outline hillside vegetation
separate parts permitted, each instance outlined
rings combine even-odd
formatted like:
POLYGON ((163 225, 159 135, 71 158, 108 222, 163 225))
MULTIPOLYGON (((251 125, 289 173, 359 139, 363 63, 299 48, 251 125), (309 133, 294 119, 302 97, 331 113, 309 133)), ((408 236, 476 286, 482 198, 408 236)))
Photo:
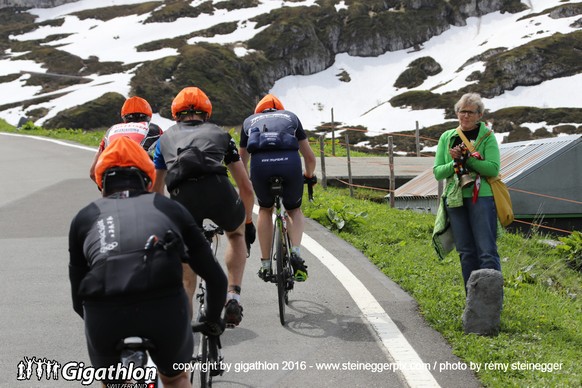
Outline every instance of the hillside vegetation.
MULTIPOLYGON (((240 44, 251 51, 244 57, 237 57, 230 46, 205 43, 187 44, 192 37, 228 34, 236 28, 236 22, 226 23, 199 30, 194 25, 191 33, 169 39, 152 41, 137 48, 141 51, 151 51, 167 47, 175 48, 179 55, 146 62, 138 66, 131 81, 131 94, 144 96, 163 117, 170 118, 169 104, 180 89, 194 80, 211 98, 214 104, 213 121, 226 126, 238 126, 253 108, 256 101, 270 89, 277 80, 289 75, 317 73, 329 67, 339 52, 364 57, 378 56, 386 52, 410 48, 416 50, 429 39, 440 34, 451 27, 464 25, 467 18, 498 11, 515 13, 527 9, 526 2, 515 0, 476 2, 472 0, 393 1, 345 1, 347 8, 337 7, 339 0, 319 0, 316 7, 283 7, 255 17, 256 28, 267 27, 249 40, 240 44)), ((582 71, 582 30, 567 34, 557 34, 510 49, 499 47, 468 60, 465 66, 475 61, 484 61, 485 70, 470 75, 471 85, 450 93, 436 94, 429 91, 407 91, 412 87, 421 88, 424 81, 440 72, 440 64, 430 57, 421 58, 402 71, 396 84, 403 92, 389 101, 392 106, 419 109, 441 108, 447 110, 447 118, 453 118, 452 107, 460 95, 468 91, 478 91, 486 97, 492 97, 520 86, 537 85, 546 80, 573 75, 582 71)), ((43 64, 48 74, 32 74, 25 84, 42 86, 42 92, 57 92, 73 84, 87 81, 91 74, 111 74, 135 68, 136 64, 125 65, 115 62, 101 62, 96 57, 80 58, 45 43, 64 37, 52 35, 42 40, 21 42, 9 38, 11 34, 20 34, 40 27, 62 23, 62 18, 38 23, 22 8, 0 8, 1 49, 25 54, 21 57, 43 64)), ((156 2, 103 7, 74 13, 77 18, 107 20, 122 16, 150 14, 143 23, 164 23, 224 10, 230 11, 258 6, 257 0, 241 0, 217 3, 205 2, 192 6, 192 1, 174 0, 161 4, 156 2)), ((557 128, 555 119, 559 114, 560 122, 581 123, 582 108, 573 108, 557 111, 550 109, 530 109, 526 115, 519 115, 527 107, 487 113, 487 117, 505 132, 510 132, 507 141, 526 140, 533 137, 550 137, 562 132, 581 133, 582 127, 557 128), (534 133, 522 129, 521 124, 529 122, 533 111, 538 122, 547 121, 547 126, 534 133)), ((111 123, 110 109, 103 109, 118 100, 116 96, 104 95, 98 99, 61 113, 43 125, 47 128, 82 128, 88 130, 103 129, 111 123)), ((582 14, 581 4, 565 2, 560 6, 543 11, 548 17, 561 18, 582 14)), ((445 123, 422 129, 436 139, 448 124, 445 123)), ((47 100, 33 99, 0 106, 0 110, 21 105, 25 106, 47 100)), ((398 151, 412 152, 409 142, 396 138, 398 151)), ((29 120, 37 120, 48 113, 44 110, 27 111, 29 120)), ((344 71, 340 81, 351 82, 349 73, 344 71)), ((9 81, 20 75, 11 73, 0 80, 9 81)), ((363 137, 373 143, 374 138, 363 137)), ((321 132, 327 129, 315 128, 321 132)))

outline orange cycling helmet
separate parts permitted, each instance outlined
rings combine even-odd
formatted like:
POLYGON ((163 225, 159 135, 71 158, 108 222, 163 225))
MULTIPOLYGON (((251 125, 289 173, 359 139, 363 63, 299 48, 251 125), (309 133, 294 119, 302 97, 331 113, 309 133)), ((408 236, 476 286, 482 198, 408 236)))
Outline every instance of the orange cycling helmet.
POLYGON ((206 119, 210 118, 212 111, 212 106, 210 101, 206 94, 203 91, 196 87, 186 87, 177 94, 172 103, 171 107, 173 118, 176 119, 182 114, 189 114, 193 113, 197 114, 206 113, 206 119))
POLYGON ((284 110, 284 106, 278 98, 271 94, 267 94, 256 106, 254 113, 261 113, 267 110, 284 110))
POLYGON ((125 136, 116 139, 109 145, 104 150, 99 157, 95 167, 96 180, 98 187, 102 190, 103 186, 104 177, 109 169, 121 168, 136 169, 140 172, 146 175, 150 182, 154 182, 156 174, 154 164, 145 150, 135 141, 125 136))
MULTIPOLYGON (((135 118, 139 121, 149 121, 151 118, 153 113, 150 104, 144 99, 135 95, 134 97, 128 98, 124 103, 121 109, 121 116, 124 120, 127 118, 131 119, 135 118), (139 120, 139 118, 143 118, 143 116, 147 116, 147 120, 139 120)), ((135 121, 134 119, 129 121, 135 121)))

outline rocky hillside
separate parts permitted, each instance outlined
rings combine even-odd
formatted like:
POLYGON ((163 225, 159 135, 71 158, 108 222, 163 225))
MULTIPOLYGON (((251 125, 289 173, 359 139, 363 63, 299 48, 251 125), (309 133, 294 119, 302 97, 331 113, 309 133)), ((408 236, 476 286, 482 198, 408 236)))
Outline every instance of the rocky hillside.
POLYGON ((42 8, 55 7, 64 4, 74 2, 79 0, 0 0, 0 8, 13 7, 27 7, 42 8))
MULTIPOLYGON (((72 84, 85 82, 91 74, 107 75, 137 69, 131 79, 131 94, 138 94, 148 99, 154 109, 164 117, 170 118, 168 102, 184 86, 196 79, 199 86, 213 96, 213 121, 225 125, 239 125, 254 107, 255 101, 272 87, 277 80, 289 75, 306 75, 318 73, 331 66, 337 54, 344 53, 359 57, 376 57, 386 52, 405 49, 418 50, 424 42, 454 26, 464 26, 468 17, 485 15, 496 11, 516 13, 528 8, 528 1, 508 0, 317 0, 315 6, 278 8, 252 18, 260 32, 241 44, 249 52, 244 56, 236 56, 232 46, 208 43, 188 44, 192 38, 228 34, 237 28, 236 20, 199 30, 193 24, 191 33, 161 40, 154 39, 136 48, 142 53, 172 47, 178 54, 137 64, 102 61, 96 57, 81 58, 48 43, 64 37, 50 35, 41 40, 15 40, 10 37, 44 27, 63 23, 62 17, 37 23, 26 6, 53 6, 67 1, 23 1, 5 1, 0 4, 17 5, 0 9, 0 50, 5 57, 17 51, 19 57, 40 63, 47 73, 32 74, 26 81, 26 85, 42 86, 41 97, 0 105, 0 111, 18 106, 32 106, 50 98, 72 84)), ((582 29, 568 34, 555 34, 515 48, 498 47, 468 60, 466 65, 479 61, 484 63, 484 70, 470 74, 471 84, 456 91, 440 94, 418 89, 427 77, 440 73, 440 64, 430 57, 425 57, 411 63, 400 75, 395 86, 403 92, 389 101, 394 106, 408 106, 417 109, 446 108, 448 118, 453 118, 451 108, 460 95, 468 91, 477 91, 485 97, 493 97, 520 86, 536 85, 546 80, 582 73, 582 29)), ((120 16, 145 15, 143 23, 169 23, 183 18, 256 7, 260 0, 205 1, 173 0, 145 2, 86 10, 71 14, 82 20, 110 20, 120 16)), ((42 124, 49 128, 66 127, 92 129, 109 125, 118 121, 117 110, 124 96, 117 93, 108 93, 96 100, 60 113, 42 124)), ((559 113, 561 122, 582 123, 582 109, 575 107, 557 112, 551 109, 512 108, 488 114, 497 124, 518 134, 519 124, 534 116, 549 123, 559 113)), ((561 5, 542 11, 554 19, 582 14, 582 3, 565 1, 561 5)), ((31 108, 25 112, 28 118, 34 121, 46 116, 47 110, 31 108)), ((537 135, 550 136, 557 131, 581 133, 582 127, 552 129, 537 135)), ((0 84, 17 79, 22 74, 16 72, 0 77, 0 84)), ((435 126, 424 130, 438 133, 443 127, 435 126)), ((575 28, 582 28, 582 17, 575 22, 575 28)), ((350 75, 342 74, 342 81, 350 82, 350 75)))

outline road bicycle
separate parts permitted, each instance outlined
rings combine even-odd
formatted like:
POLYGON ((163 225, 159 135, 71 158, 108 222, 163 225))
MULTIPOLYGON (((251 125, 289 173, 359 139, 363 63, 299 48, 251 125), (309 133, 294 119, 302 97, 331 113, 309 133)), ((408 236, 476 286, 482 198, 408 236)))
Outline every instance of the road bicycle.
MULTIPOLYGON (((121 352, 120 361, 123 367, 127 368, 127 370, 136 370, 147 366, 149 357, 148 352, 155 349, 153 342, 146 338, 135 336, 131 337, 127 337, 120 340, 116 348, 121 352)), ((135 383, 139 385, 155 388, 161 387, 157 373, 154 380, 147 379, 144 372, 144 378, 137 380, 130 380, 125 383, 135 383)))
MULTIPOLYGON (((291 250, 292 246, 287 228, 287 216, 286 211, 282 202, 283 186, 283 178, 279 176, 274 176, 269 179, 271 193, 275 196, 274 207, 274 218, 273 235, 270 254, 269 256, 271 273, 267 274, 261 276, 264 281, 277 284, 279 315, 281 325, 285 326, 285 309, 289 302, 289 293, 294 287, 294 271, 291 264, 291 250)), ((308 186, 308 192, 309 200, 313 201, 313 185, 311 182, 308 186)))
MULTIPOLYGON (((195 382, 193 377, 197 374, 199 378, 201 388, 211 387, 213 377, 220 376, 224 373, 224 358, 221 351, 222 348, 219 336, 207 336, 201 331, 204 327, 205 311, 205 291, 205 283, 202 278, 199 283, 197 295, 198 307, 196 323, 192 325, 193 332, 198 334, 198 345, 193 356, 191 361, 192 371, 190 378, 191 383, 195 382)), ((204 227, 204 235, 211 245, 213 253, 216 257, 218 246, 218 236, 224 233, 223 229, 213 224, 206 224, 204 227)))

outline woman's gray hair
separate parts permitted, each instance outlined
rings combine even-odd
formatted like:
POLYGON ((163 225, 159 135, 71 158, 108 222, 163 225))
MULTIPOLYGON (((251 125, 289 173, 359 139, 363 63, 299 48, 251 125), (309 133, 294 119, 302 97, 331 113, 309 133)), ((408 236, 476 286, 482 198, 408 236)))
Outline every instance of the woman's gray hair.
POLYGON ((484 112, 484 104, 481 97, 478 93, 468 93, 463 95, 455 105, 454 108, 457 113, 459 112, 462 107, 467 106, 476 106, 479 114, 484 112))

